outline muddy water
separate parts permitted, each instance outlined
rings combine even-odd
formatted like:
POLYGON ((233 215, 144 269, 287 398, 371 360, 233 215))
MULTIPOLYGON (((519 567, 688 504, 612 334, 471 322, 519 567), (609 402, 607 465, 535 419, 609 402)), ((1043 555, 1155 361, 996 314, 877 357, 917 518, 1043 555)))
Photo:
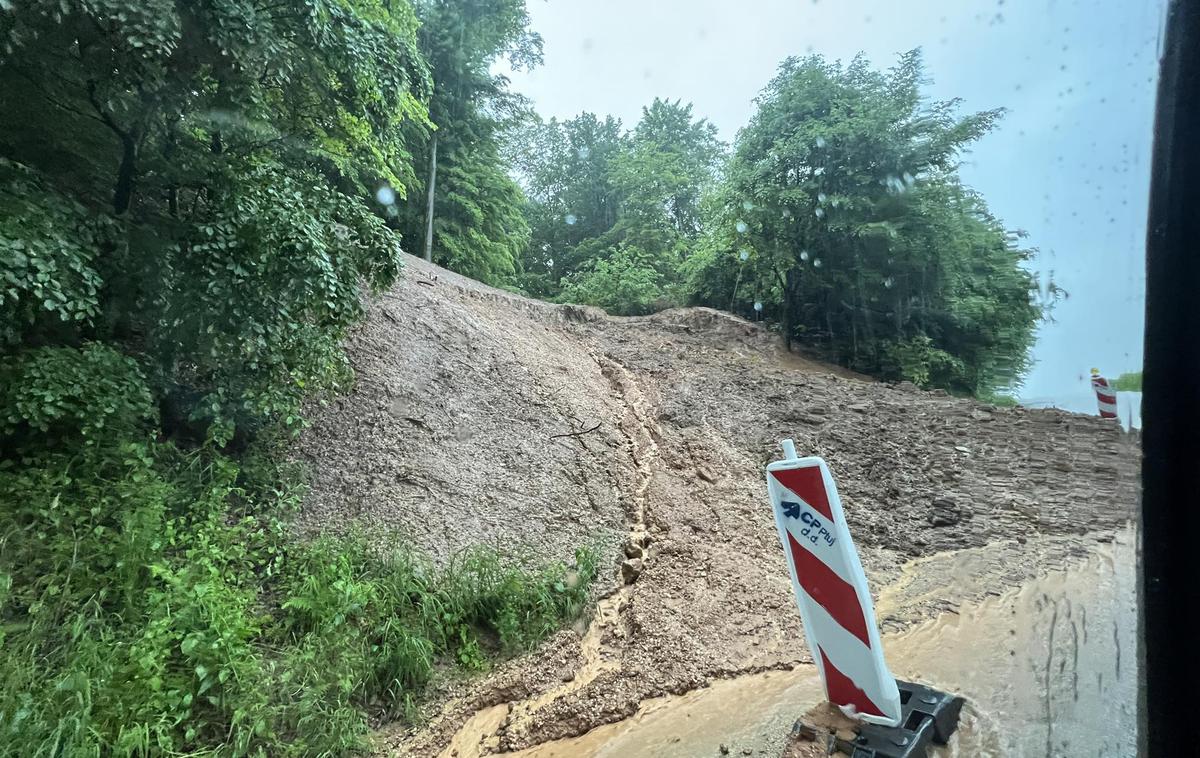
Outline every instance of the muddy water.
POLYGON ((623 721, 599 727, 578 738, 550 742, 509 755, 525 758, 553 758, 649 756, 680 756, 717 755, 721 745, 739 745, 757 742, 764 729, 783 737, 800 711, 821 701, 823 696, 822 686, 814 666, 802 666, 792 671, 770 672, 715 682, 711 687, 678 696, 670 696, 646 701, 635 715, 623 721))
POLYGON ((958 735, 943 756, 1132 756, 1136 754, 1136 695, 1137 691, 1135 534, 1127 530, 1068 571, 1052 572, 1018 590, 965 609, 960 615, 946 614, 887 641, 887 652, 894 674, 930 681, 969 698, 969 713, 958 735))
MULTIPOLYGON (((1039 756, 1131 756, 1135 754, 1136 648, 1135 535, 1123 530, 1111 543, 1099 545, 1089 557, 1014 589, 884 638, 889 665, 897 676, 929 682, 968 698, 957 736, 937 754, 944 757, 1039 756)), ((685 695, 645 701, 634 717, 596 729, 578 738, 546 743, 512 755, 528 758, 562 758, 578 756, 678 756, 717 755, 722 745, 777 755, 792 722, 824 699, 814 667, 802 665, 793 670, 737 677, 685 695)), ((476 715, 494 728, 505 718, 507 705, 476 715)))

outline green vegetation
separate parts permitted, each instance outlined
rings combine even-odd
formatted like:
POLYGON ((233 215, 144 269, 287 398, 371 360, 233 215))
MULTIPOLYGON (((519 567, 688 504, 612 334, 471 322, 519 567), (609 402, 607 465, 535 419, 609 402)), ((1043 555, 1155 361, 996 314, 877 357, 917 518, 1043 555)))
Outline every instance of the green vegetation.
POLYGON ((741 308, 748 310, 753 297, 764 303, 764 312, 779 317, 785 339, 802 338, 844 364, 867 373, 970 394, 992 392, 1011 386, 1027 368, 1027 355, 1041 310, 1032 299, 1036 281, 1021 265, 1029 256, 988 212, 982 198, 959 184, 956 156, 993 126, 1000 114, 995 111, 957 117, 954 103, 926 103, 919 92, 924 73, 918 53, 910 52, 887 74, 872 70, 860 56, 845 67, 815 58, 789 59, 758 99, 759 111, 739 136, 716 206, 716 218, 692 281, 703 300, 717 305, 730 296, 724 284, 742 270, 741 308))
POLYGON ((1118 376, 1113 383, 1113 388, 1118 391, 1142 391, 1142 372, 1134 372, 1124 373, 1118 376))
POLYGON ((722 148, 713 125, 694 117, 691 106, 655 99, 632 132, 622 134, 620 122, 586 113, 568 121, 533 122, 516 136, 522 148, 515 160, 526 184, 532 239, 522 263, 522 285, 536 296, 602 306, 614 313, 636 315, 664 308, 686 297, 680 270, 699 240, 702 224, 701 197, 713 183, 722 148))
POLYGON ((280 520, 295 504, 299 493, 270 469, 269 456, 248 452, 240 463, 207 450, 189 452, 147 438, 115 442, 109 425, 85 430, 75 453, 23 452, 0 467, 0 682, 0 756, 118 754, 311 755, 340 753, 362 747, 369 719, 408 715, 439 661, 454 661, 467 670, 485 667, 492 656, 526 649, 582 610, 597 565, 594 553, 581 550, 573 570, 559 564, 531 572, 485 551, 468 554, 441 571, 407 551, 380 554, 361 536, 292 542, 280 520))
POLYGON ((595 553, 583 548, 573 567, 538 564, 479 550, 440 568, 411 550, 380 551, 366 534, 296 542, 285 525, 300 499, 299 475, 278 463, 306 397, 345 388, 351 376, 340 342, 362 311, 363 290, 387 287, 400 272, 402 233, 428 136, 446 124, 443 215, 437 226, 444 261, 480 276, 510 278, 522 235, 500 234, 496 225, 522 221, 520 193, 502 169, 489 102, 467 86, 450 91, 445 66, 479 75, 513 39, 527 39, 523 2, 463 3, 345 0, 150 2, 0 2, 0 408, 0 756, 201 755, 331 755, 360 749, 370 721, 409 715, 436 669, 475 670, 534 644, 581 612, 597 569, 595 553), (430 37, 457 29, 483 37, 464 49, 430 37))
POLYGON ((541 38, 529 31, 525 0, 417 0, 421 24, 418 47, 431 67, 434 89, 428 105, 432 124, 415 123, 411 140, 420 178, 399 212, 399 226, 406 239, 421 245, 427 257, 439 264, 498 287, 511 283, 515 275, 518 258, 528 243, 529 230, 522 212, 521 190, 509 175, 500 153, 501 137, 528 114, 523 99, 507 90, 507 80, 491 74, 491 63, 503 57, 515 68, 528 68, 541 63, 541 38), (432 210, 432 238, 427 235, 428 211, 432 210), (429 200, 430 184, 434 188, 432 206, 429 200))
POLYGON ((479 551, 440 569, 412 551, 379 552, 365 535, 295 542, 285 524, 300 497, 297 474, 282 467, 282 448, 303 423, 303 402, 345 389, 353 378, 340 344, 369 296, 396 281, 403 246, 472 277, 547 299, 591 303, 628 315, 693 301, 749 314, 755 300, 785 336, 862 371, 996 399, 1019 378, 1039 315, 1025 251, 956 175, 958 156, 996 122, 999 112, 956 116, 956 103, 925 103, 919 56, 911 52, 886 74, 857 59, 845 68, 816 58, 788 59, 758 99, 758 112, 729 151, 688 103, 655 99, 632 128, 588 113, 566 121, 540 121, 492 65, 537 66, 542 50, 522 0, 195 0, 5 0, 0 6, 0 511, 0 755, 296 755, 345 753, 359 747, 369 720, 408 715, 437 666, 452 662, 467 671, 530 646, 581 612, 598 558, 582 549, 574 566, 541 566, 479 551))

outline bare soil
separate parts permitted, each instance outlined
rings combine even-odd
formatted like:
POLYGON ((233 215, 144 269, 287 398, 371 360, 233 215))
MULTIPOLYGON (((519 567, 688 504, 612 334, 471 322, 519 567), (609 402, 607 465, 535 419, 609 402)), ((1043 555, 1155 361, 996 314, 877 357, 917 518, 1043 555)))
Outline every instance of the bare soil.
POLYGON ((596 618, 480 678, 442 680, 421 726, 391 725, 380 733, 379 750, 398 756, 477 755, 525 749, 628 718, 651 698, 694 691, 721 679, 810 663, 765 491, 763 466, 779 456, 778 441, 791 436, 802 454, 823 455, 834 472, 853 534, 877 597, 877 614, 885 632, 895 632, 1028 580, 1113 538, 1135 512, 1139 446, 1113 422, 1053 410, 1003 409, 916 388, 883 384, 786 352, 763 327, 711 309, 675 309, 644 318, 614 318, 596 309, 532 302, 411 258, 402 281, 377 302, 347 345, 358 379, 355 391, 319 409, 295 451, 313 470, 313 488, 297 527, 306 534, 356 523, 382 528, 443 561, 479 542, 568 562, 576 545, 601 543, 610 572, 600 583, 596 618))

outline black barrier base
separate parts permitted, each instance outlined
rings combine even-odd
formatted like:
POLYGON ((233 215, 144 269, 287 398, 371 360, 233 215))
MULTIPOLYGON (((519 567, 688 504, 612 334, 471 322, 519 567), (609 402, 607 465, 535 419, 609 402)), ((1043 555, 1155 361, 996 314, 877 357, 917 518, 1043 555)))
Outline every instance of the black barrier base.
MULTIPOLYGON (((901 698, 901 723, 896 728, 865 724, 856 728, 856 738, 848 740, 831 735, 830 742, 831 753, 835 750, 857 758, 925 758, 932 744, 945 744, 957 727, 964 699, 922 685, 897 680, 901 698)), ((812 733, 812 729, 797 721, 794 731, 800 734, 812 733)))

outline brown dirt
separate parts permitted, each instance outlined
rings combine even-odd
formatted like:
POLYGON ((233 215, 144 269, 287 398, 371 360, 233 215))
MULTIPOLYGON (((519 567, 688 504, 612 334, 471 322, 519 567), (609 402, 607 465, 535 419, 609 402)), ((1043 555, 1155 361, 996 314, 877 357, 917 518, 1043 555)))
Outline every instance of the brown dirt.
POLYGON ((567 560, 576 544, 599 537, 610 565, 596 622, 556 636, 534 653, 477 680, 442 682, 422 728, 395 725, 381 733, 380 749, 400 756, 469 755, 523 749, 627 718, 650 698, 687 692, 747 672, 790 669, 809 661, 765 492, 763 465, 779 456, 778 441, 791 436, 802 454, 822 455, 832 467, 877 600, 877 614, 884 629, 895 631, 1027 579, 1114 535, 1136 509, 1137 443, 1109 422, 1054 410, 1004 409, 906 387, 876 383, 785 352, 762 327, 710 309, 676 309, 645 318, 612 318, 594 309, 544 304, 495 290, 413 259, 402 281, 376 304, 348 347, 359 380, 355 391, 320 410, 296 449, 314 470, 313 492, 298 524, 303 532, 343 527, 354 519, 393 530, 441 560, 479 541, 567 560), (646 547, 640 574, 628 585, 621 579, 620 554, 627 537, 646 547))

